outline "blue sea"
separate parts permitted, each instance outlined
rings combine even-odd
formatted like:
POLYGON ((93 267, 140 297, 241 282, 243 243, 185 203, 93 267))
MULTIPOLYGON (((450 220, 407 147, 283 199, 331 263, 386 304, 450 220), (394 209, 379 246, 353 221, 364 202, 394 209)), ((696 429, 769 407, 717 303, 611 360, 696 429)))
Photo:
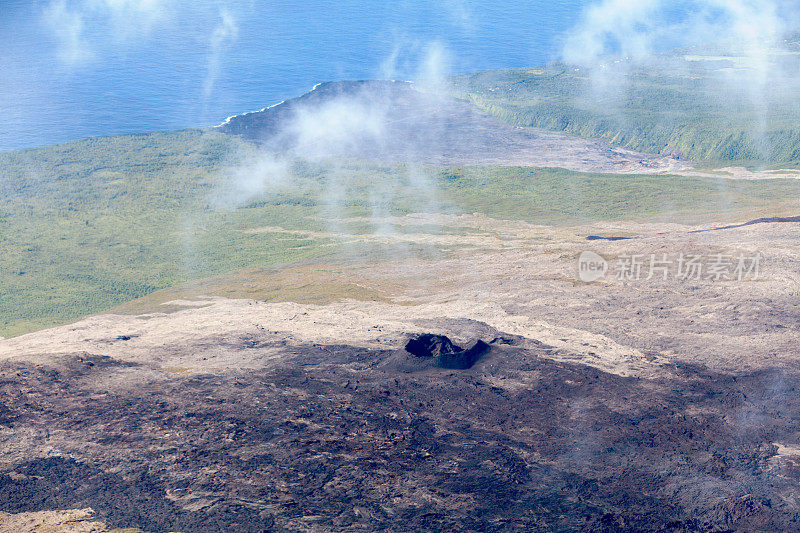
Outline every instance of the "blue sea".
POLYGON ((587 0, 495 0, 491 2, 448 0, 402 0, 387 3, 362 0, 269 0, 215 1, 101 0, 3 0, 0 7, 0 151, 57 143, 86 137, 214 125, 231 115, 261 108, 310 90, 317 83, 330 80, 380 78, 413 79, 423 70, 432 50, 440 60, 437 68, 450 73, 538 65, 557 58, 564 32, 575 24, 587 0))

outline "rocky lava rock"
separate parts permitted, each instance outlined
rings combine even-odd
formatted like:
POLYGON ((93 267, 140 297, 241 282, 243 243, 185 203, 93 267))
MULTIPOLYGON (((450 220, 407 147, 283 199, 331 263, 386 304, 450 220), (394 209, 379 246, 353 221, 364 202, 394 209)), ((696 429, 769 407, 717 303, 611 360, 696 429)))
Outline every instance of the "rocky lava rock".
POLYGON ((485 354, 489 351, 491 346, 479 339, 470 349, 463 349, 453 344, 449 338, 441 335, 427 334, 422 334, 408 341, 404 350, 417 357, 433 357, 436 364, 439 368, 454 369, 469 369, 485 354))

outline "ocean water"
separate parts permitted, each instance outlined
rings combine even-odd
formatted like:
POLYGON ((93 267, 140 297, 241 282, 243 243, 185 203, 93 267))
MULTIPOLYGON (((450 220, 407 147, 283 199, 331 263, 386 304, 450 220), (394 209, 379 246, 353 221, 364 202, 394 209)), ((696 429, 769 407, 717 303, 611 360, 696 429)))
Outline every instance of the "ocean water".
POLYGON ((386 3, 363 0, 244 0, 237 2, 199 0, 178 8, 183 2, 139 1, 144 7, 135 9, 136 1, 86 0, 3 0, 0 11, 0 151, 62 142, 86 137, 214 125, 231 115, 261 108, 308 91, 316 83, 329 80, 378 78, 413 79, 431 63, 439 70, 454 73, 542 64, 557 58, 564 33, 575 24, 587 0, 496 0, 489 2, 458 0, 402 0, 386 3))

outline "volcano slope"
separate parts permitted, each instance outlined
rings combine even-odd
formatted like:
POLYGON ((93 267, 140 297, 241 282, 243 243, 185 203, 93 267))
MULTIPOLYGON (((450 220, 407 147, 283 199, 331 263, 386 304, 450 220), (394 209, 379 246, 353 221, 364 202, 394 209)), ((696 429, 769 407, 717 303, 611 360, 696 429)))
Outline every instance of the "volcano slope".
POLYGON ((0 292, 0 365, 0 531, 135 528, 147 531, 363 531, 386 530, 719 531, 798 530, 799 507, 798 302, 797 180, 749 181, 625 173, 675 162, 556 135, 554 144, 536 144, 544 133, 505 126, 451 99, 438 102, 403 83, 322 85, 303 99, 229 121, 217 130, 96 139, 2 156, 0 292), (576 263, 589 250, 613 266, 636 258, 761 257, 759 273, 679 279, 674 271, 579 281, 576 263), (586 173, 537 168, 441 167, 441 163, 501 161, 590 170, 586 173), (285 167, 279 187, 261 175, 285 167), (611 167, 622 175, 597 175, 611 167))
POLYGON ((430 92, 406 82, 386 81, 351 81, 320 84, 309 93, 257 112, 231 117, 216 129, 222 132, 258 142, 266 149, 303 155, 332 155, 395 162, 399 161, 443 165, 497 165, 565 168, 570 170, 612 173, 662 173, 689 170, 690 166, 671 157, 640 153, 618 147, 606 142, 530 128, 509 126, 469 103, 437 92, 430 92))
POLYGON ((800 442, 797 357, 797 224, 767 223, 693 234, 714 227, 619 222, 557 228, 474 216, 414 215, 391 220, 397 226, 437 226, 437 232, 351 236, 386 246, 386 260, 355 263, 349 258, 246 273, 249 286, 303 287, 306 294, 355 279, 366 289, 361 299, 324 298, 315 302, 223 298, 224 287, 246 279, 226 278, 155 294, 119 312, 0 342, 2 362, 2 510, 12 514, 91 508, 108 527, 135 527, 146 531, 407 530, 765 531, 798 529, 800 442), (587 283, 576 281, 576 256, 587 248, 610 258, 633 254, 759 251, 763 256, 762 280, 616 280, 587 283), (483 338, 491 347, 471 368, 451 369, 419 364, 418 357, 403 350, 411 336, 423 333, 446 335, 459 347, 483 338), (409 240, 443 250, 428 258, 401 252, 409 240), (588 235, 632 237, 616 241, 586 241, 588 235))

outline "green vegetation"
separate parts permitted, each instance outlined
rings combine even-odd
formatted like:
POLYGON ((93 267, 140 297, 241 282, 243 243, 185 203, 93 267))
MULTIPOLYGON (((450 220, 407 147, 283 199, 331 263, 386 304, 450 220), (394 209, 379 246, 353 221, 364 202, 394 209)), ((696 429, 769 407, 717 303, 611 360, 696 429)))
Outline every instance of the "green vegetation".
POLYGON ((734 70, 730 61, 686 61, 683 56, 664 56, 658 66, 628 70, 589 71, 555 64, 537 69, 530 68, 483 72, 458 76, 453 79, 453 90, 457 96, 467 99, 508 123, 565 132, 589 138, 603 139, 634 150, 680 156, 697 161, 795 167, 800 159, 800 101, 787 80, 773 79, 764 94, 754 94, 741 87, 743 83, 724 83, 726 73, 734 70))
POLYGON ((695 224, 730 220, 745 221, 764 216, 786 216, 797 213, 800 182, 790 179, 760 180, 734 180, 663 176, 597 175, 554 169, 476 167, 463 169, 447 169, 442 171, 442 188, 448 198, 457 203, 458 208, 464 212, 480 212, 497 219, 517 219, 544 225, 571 225, 607 220, 627 220, 695 224))
MULTIPOLYGON (((598 220, 634 219, 685 222, 716 220, 731 222, 766 215, 795 214, 800 185, 795 179, 754 182, 647 176, 600 176, 550 169, 489 168, 427 169, 435 188, 420 191, 405 184, 406 168, 340 161, 332 168, 296 163, 291 170, 291 178, 280 187, 228 208, 216 208, 218 198, 226 196, 234 167, 252 159, 256 148, 235 138, 210 131, 188 131, 100 138, 0 155, 0 336, 11 336, 109 309, 154 292, 198 279, 249 279, 232 273, 337 254, 342 251, 364 257, 381 258, 384 252, 376 244, 341 247, 330 232, 371 233, 382 230, 381 223, 367 218, 334 226, 329 218, 384 216, 436 210, 447 213, 483 213, 499 219, 519 219, 541 224, 570 224, 598 220), (338 209, 330 205, 324 192, 339 182, 338 209), (257 231, 275 225, 298 233, 257 231)), ((332 294, 355 294, 359 289, 344 278, 324 290, 332 294)), ((397 226, 392 231, 456 233, 465 229, 397 226)), ((286 291, 301 294, 303 285, 288 285, 286 291)), ((260 291, 253 296, 271 298, 269 291, 260 291)), ((246 287, 229 293, 247 294, 246 287)))
MULTIPOLYGON (((250 211, 214 211, 209 205, 219 170, 231 153, 237 153, 237 141, 233 138, 194 131, 102 138, 0 155, 0 335, 13 335, 96 312, 190 278, 234 270, 256 263, 269 264, 301 258, 313 252, 308 243, 289 238, 266 243, 264 236, 248 236, 237 230, 258 216, 250 211)), ((287 218, 298 221, 311 212, 307 208, 278 203, 267 210, 272 223, 287 218)))

